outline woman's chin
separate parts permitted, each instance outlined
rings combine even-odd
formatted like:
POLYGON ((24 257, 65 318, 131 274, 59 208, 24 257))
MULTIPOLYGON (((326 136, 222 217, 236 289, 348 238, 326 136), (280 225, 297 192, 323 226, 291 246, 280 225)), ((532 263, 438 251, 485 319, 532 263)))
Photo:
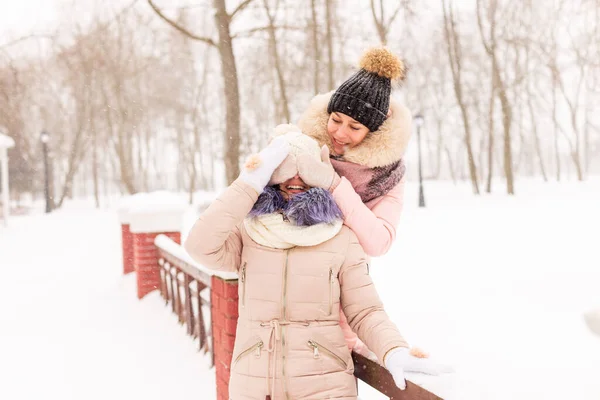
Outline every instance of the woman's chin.
POLYGON ((345 146, 340 146, 336 144, 333 147, 333 153, 336 155, 340 156, 344 154, 345 152, 345 146))

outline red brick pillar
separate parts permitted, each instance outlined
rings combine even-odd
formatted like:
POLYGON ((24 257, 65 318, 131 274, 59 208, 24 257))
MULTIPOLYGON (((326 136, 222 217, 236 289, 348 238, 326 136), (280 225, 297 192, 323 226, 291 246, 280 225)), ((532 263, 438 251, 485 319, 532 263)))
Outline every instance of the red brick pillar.
POLYGON ((213 276, 211 284, 211 309, 212 331, 214 355, 214 360, 216 371, 217 400, 229 400, 229 396, 228 387, 230 375, 230 369, 235 341, 238 315, 238 279, 225 279, 221 277, 213 276))
POLYGON ((160 287, 160 267, 158 263, 159 255, 158 249, 154 243, 155 238, 160 234, 164 234, 177 243, 181 245, 181 236, 180 232, 160 232, 156 233, 132 233, 133 241, 134 267, 137 274, 137 295, 140 300, 144 296, 160 287))
POLYGON ((130 229, 129 211, 126 199, 120 206, 118 211, 120 224, 121 224, 122 251, 123 271, 124 275, 129 273, 134 272, 133 238, 130 229))
POLYGON ((129 224, 121 224, 122 242, 122 247, 123 255, 122 253, 123 265, 123 274, 134 272, 134 265, 133 242, 133 236, 131 233, 129 224))
MULTIPOLYGON (((181 232, 182 218, 185 208, 180 205, 169 205, 157 200, 153 194, 145 194, 134 201, 129 208, 130 231, 133 245, 133 266, 136 273, 137 287, 137 295, 139 299, 156 289, 160 288, 160 268, 158 263, 159 253, 154 241, 159 234, 164 234, 177 243, 181 244, 181 232)), ((166 197, 162 194, 157 198, 162 200, 166 197)))

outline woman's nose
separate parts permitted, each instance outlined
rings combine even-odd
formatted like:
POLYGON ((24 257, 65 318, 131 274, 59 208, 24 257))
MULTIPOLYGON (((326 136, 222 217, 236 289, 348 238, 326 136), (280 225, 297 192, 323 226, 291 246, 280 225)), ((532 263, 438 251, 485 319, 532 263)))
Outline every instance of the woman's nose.
POLYGON ((348 137, 349 131, 350 128, 347 126, 343 126, 339 128, 337 132, 340 139, 345 139, 348 137))

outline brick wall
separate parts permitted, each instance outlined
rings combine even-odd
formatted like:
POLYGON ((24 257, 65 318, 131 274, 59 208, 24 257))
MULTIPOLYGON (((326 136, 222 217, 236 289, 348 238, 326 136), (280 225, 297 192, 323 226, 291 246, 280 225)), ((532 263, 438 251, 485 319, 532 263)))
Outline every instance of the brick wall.
POLYGON ((181 243, 181 236, 180 232, 157 232, 153 233, 132 233, 134 268, 136 272, 137 286, 137 295, 139 299, 143 298, 147 294, 159 288, 160 284, 160 268, 158 264, 159 254, 158 250, 154 243, 155 238, 160 234, 164 234, 177 243, 181 243))
POLYGON ((215 361, 217 392, 217 400, 229 400, 228 386, 237 325, 238 313, 238 280, 225 280, 213 275, 211 285, 211 311, 213 343, 215 361))
POLYGON ((135 271, 134 266, 133 243, 133 238, 132 234, 130 230, 130 226, 128 223, 124 223, 121 225, 122 241, 122 248, 123 270, 124 275, 135 271))

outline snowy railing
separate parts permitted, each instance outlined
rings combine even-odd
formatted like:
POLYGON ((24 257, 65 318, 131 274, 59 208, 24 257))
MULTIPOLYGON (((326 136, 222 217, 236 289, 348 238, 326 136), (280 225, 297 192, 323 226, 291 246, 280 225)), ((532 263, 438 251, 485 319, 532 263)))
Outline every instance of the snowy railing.
POLYGON ((354 363, 354 374, 356 377, 383 394, 394 400, 442 400, 440 397, 407 380, 405 390, 400 390, 395 384, 392 376, 389 371, 376 362, 370 360, 363 356, 353 352, 352 356, 354 363))
MULTIPOLYGON (((221 279, 231 281, 237 279, 237 275, 232 273, 217 273, 206 269, 194 262, 181 246, 166 236, 160 235, 154 240, 160 256, 158 262, 160 269, 160 292, 167 305, 171 302, 171 309, 178 317, 179 322, 186 325, 188 335, 199 339, 199 350, 206 352, 211 351, 213 366, 215 362, 215 351, 220 351, 215 341, 211 342, 213 329, 207 329, 206 322, 212 328, 214 321, 206 321, 202 311, 203 306, 210 308, 211 296, 207 293, 213 285, 215 274, 221 279)), ((384 367, 356 353, 352 353, 355 368, 354 373, 356 377, 386 396, 394 400, 442 400, 438 396, 408 381, 405 391, 397 388, 391 375, 384 367)), ((219 366, 217 366, 217 375, 219 375, 219 366)))
POLYGON ((214 355, 213 346, 209 345, 210 329, 210 320, 206 321, 202 307, 210 307, 210 297, 207 293, 211 286, 211 274, 199 268, 196 264, 179 245, 167 237, 161 235, 156 238, 155 243, 158 249, 159 257, 158 263, 160 268, 160 293, 167 305, 171 302, 171 309, 177 316, 180 324, 186 324, 187 334, 198 340, 199 344, 199 350, 205 353, 211 351, 211 358, 214 366, 214 355))

